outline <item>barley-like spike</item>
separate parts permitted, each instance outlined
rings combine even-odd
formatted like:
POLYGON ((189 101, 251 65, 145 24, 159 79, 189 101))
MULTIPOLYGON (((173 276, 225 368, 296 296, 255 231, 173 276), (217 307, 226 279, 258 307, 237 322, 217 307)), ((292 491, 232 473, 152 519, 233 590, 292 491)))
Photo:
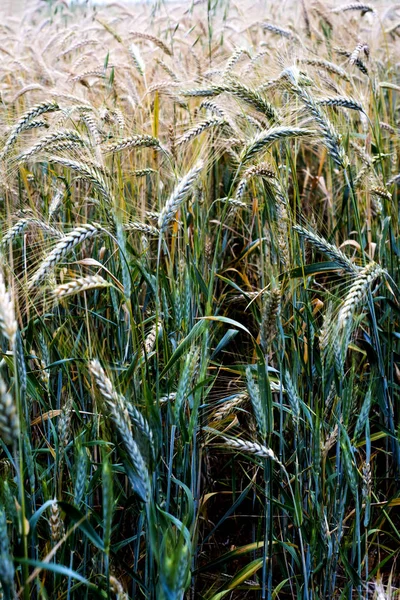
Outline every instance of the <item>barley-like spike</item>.
POLYGON ((364 164, 366 166, 371 167, 373 163, 372 158, 365 150, 365 149, 360 146, 355 142, 352 140, 350 140, 350 146, 356 153, 364 164))
POLYGON ((16 157, 16 160, 20 162, 24 161, 28 159, 34 154, 46 149, 50 145, 65 141, 74 142, 81 145, 85 145, 85 141, 80 135, 80 134, 73 130, 61 130, 50 133, 42 138, 33 146, 27 150, 23 152, 16 157))
POLYGON ((332 12, 336 13, 352 11, 360 11, 362 15, 362 16, 367 13, 370 12, 375 13, 375 11, 374 7, 368 4, 358 3, 352 3, 348 4, 345 4, 340 6, 333 9, 332 8, 332 12))
POLYGON ((12 556, 10 552, 8 531, 7 530, 7 520, 5 511, 3 506, 0 506, 0 582, 7 592, 9 592, 9 597, 15 597, 13 589, 14 587, 14 582, 15 570, 12 556))
POLYGON ((78 447, 77 454, 75 472, 74 501, 75 505, 79 507, 83 499, 85 492, 87 481, 87 472, 88 458, 87 454, 86 449, 79 445, 78 447))
MULTIPOLYGON (((353 64, 364 74, 368 76, 368 70, 364 63, 362 62, 360 58, 357 58, 354 62, 353 64)), ((349 52, 346 48, 335 48, 335 52, 340 56, 344 56, 350 59, 352 54, 353 53, 349 52)))
POLYGON ((94 145, 99 146, 101 143, 101 138, 96 120, 87 109, 81 110, 81 121, 83 121, 89 134, 92 138, 94 142, 94 145))
POLYGON ((239 406, 240 406, 245 402, 249 400, 249 396, 248 392, 243 392, 238 394, 229 400, 220 405, 217 409, 212 415, 212 420, 216 421, 217 420, 221 420, 228 415, 239 406))
POLYGON ((176 392, 172 392, 167 395, 159 397, 159 402, 160 404, 164 404, 173 401, 175 401, 176 397, 176 392))
POLYGON ((143 39, 148 40, 152 42, 157 46, 166 54, 170 56, 172 56, 172 52, 168 47, 161 39, 150 34, 143 33, 141 32, 131 31, 130 34, 131 35, 135 38, 143 39))
POLYGON ((254 90, 234 79, 229 79, 228 83, 225 87, 225 91, 241 99, 253 107, 260 112, 264 114, 271 120, 274 122, 279 122, 279 116, 275 108, 266 100, 262 97, 260 93, 254 90))
POLYGON ((154 169, 150 168, 145 168, 143 169, 139 169, 132 172, 132 175, 136 177, 143 177, 153 174, 158 172, 154 169))
POLYGON ((112 202, 112 195, 107 182, 103 175, 104 171, 100 165, 88 162, 84 163, 79 161, 75 161, 68 158, 64 158, 53 155, 49 157, 49 162, 58 164, 77 172, 82 177, 93 185, 102 195, 107 202, 111 204, 112 202))
POLYGON ((147 420, 137 408, 130 403, 126 403, 126 407, 129 414, 136 429, 140 434, 146 441, 146 445, 149 448, 144 448, 146 457, 150 454, 151 459, 154 460, 155 458, 155 443, 153 433, 147 420))
POLYGON ((350 57, 349 61, 351 65, 355 64, 359 57, 360 53, 364 51, 365 55, 369 57, 369 47, 366 43, 361 42, 356 45, 356 46, 350 57))
POLYGON ((95 275, 93 276, 88 276, 72 280, 64 284, 57 286, 52 292, 55 297, 59 299, 64 298, 68 296, 83 292, 91 289, 95 289, 109 287, 113 285, 104 279, 99 275, 95 275))
POLYGON ((268 351, 269 349, 276 331, 276 323, 280 311, 281 295, 281 291, 280 287, 276 287, 271 292, 267 294, 266 298, 263 297, 262 317, 261 324, 261 341, 264 351, 268 351))
POLYGON ((86 71, 81 73, 73 77, 72 80, 74 82, 80 81, 89 77, 94 77, 102 79, 106 78, 105 77, 105 72, 101 70, 88 70, 86 71))
POLYGON ((363 301, 368 290, 374 281, 385 272, 380 265, 374 262, 371 262, 359 271, 338 313, 338 321, 339 329, 343 332, 347 331, 356 310, 363 301))
POLYGON ((45 113, 59 110, 59 105, 55 102, 44 102, 34 106, 22 115, 22 116, 12 129, 1 153, 0 154, 0 159, 3 159, 9 151, 12 146, 15 142, 19 133, 25 129, 28 124, 33 118, 45 113))
POLYGON ((353 276, 359 273, 358 267, 352 263, 350 259, 338 248, 317 234, 298 225, 293 226, 293 228, 298 234, 309 242, 318 250, 333 260, 340 267, 353 276))
POLYGON ((249 55, 249 51, 245 48, 236 48, 230 57, 227 62, 224 70, 224 74, 225 76, 229 75, 235 66, 242 56, 245 53, 248 57, 249 55))
POLYGON ((179 77, 175 74, 171 68, 162 60, 160 58, 156 58, 155 60, 158 65, 168 74, 175 83, 179 83, 180 81, 179 77))
POLYGON ((400 173, 398 174, 397 174, 387 181, 387 186, 394 184, 398 185, 400 182, 400 173))
POLYGON ((143 76, 145 72, 145 64, 140 52, 139 48, 133 43, 129 45, 129 53, 136 68, 140 75, 143 76))
POLYGON ((17 444, 20 433, 20 427, 17 407, 11 395, 7 390, 7 387, 3 379, 0 376, 0 436, 6 444, 17 444))
POLYGON ((191 191, 195 182, 204 166, 203 162, 199 161, 181 180, 173 191, 166 204, 159 215, 158 224, 159 228, 162 234, 175 215, 184 200, 191 191))
POLYGON ((92 360, 89 365, 91 373, 101 394, 106 402, 109 409, 111 418, 120 436, 131 461, 141 482, 143 490, 143 494, 142 498, 145 503, 149 501, 151 492, 149 475, 147 467, 138 446, 132 435, 129 414, 124 400, 114 389, 110 380, 106 375, 98 360, 92 360))
POLYGON ((276 141, 288 138, 294 138, 314 135, 315 131, 303 128, 282 126, 280 127, 275 127, 257 134, 243 150, 241 156, 241 162, 246 162, 252 158, 258 153, 263 150, 276 141))
POLYGON ((179 422, 179 417, 188 394, 195 378, 194 375, 199 358, 199 349, 195 349, 186 356, 185 363, 179 380, 178 387, 175 399, 174 411, 177 422, 179 422))
POLYGON ((21 219, 5 233, 1 241, 0 246, 3 247, 7 246, 10 242, 18 237, 29 225, 33 225, 55 237, 62 238, 63 234, 57 229, 38 219, 30 218, 21 219))
POLYGON ((104 151, 108 153, 116 153, 126 149, 129 149, 137 147, 150 147, 159 149, 161 148, 160 141, 156 138, 152 136, 148 135, 133 135, 135 136, 128 137, 108 145, 104 151))
POLYGON ((72 399, 69 397, 61 411, 58 422, 58 441, 60 452, 68 445, 70 433, 70 426, 72 415, 72 399))
POLYGON ((392 200, 392 196, 385 187, 381 186, 375 186, 370 189, 371 194, 375 195, 383 199, 388 201, 392 200))
POLYGON ((220 435, 226 445, 239 451, 248 453, 253 454, 262 458, 270 459, 277 463, 277 464, 281 464, 278 459, 274 452, 269 448, 261 444, 256 442, 246 441, 239 438, 233 439, 220 435))
POLYGON ((293 413, 293 420, 297 423, 300 416, 300 400, 298 394, 294 385, 291 377, 288 371, 284 371, 284 379, 286 394, 289 401, 290 407, 293 413))
POLYGON ((128 594, 125 592, 121 584, 114 576, 110 575, 109 579, 110 583, 110 588, 113 593, 116 594, 116 600, 129 600, 128 594))
POLYGON ((255 382, 252 374, 251 367, 247 365, 246 370, 247 389, 252 405, 259 433, 262 439, 265 439, 267 430, 266 414, 264 408, 262 404, 258 386, 255 382))
POLYGON ((321 110, 312 96, 305 90, 302 87, 298 86, 293 86, 294 91, 300 98, 313 116, 320 128, 326 145, 333 160, 340 167, 345 167, 348 161, 341 144, 341 140, 339 135, 336 131, 332 124, 326 116, 321 110))
POLYGON ((317 105, 324 106, 334 106, 343 107, 362 112, 365 112, 361 104, 351 98, 340 96, 335 97, 321 98, 316 101, 317 105))
POLYGON ((271 32, 282 37, 284 37, 288 39, 294 40, 295 38, 291 32, 271 23, 266 22, 262 22, 261 25, 263 29, 271 32))
POLYGON ((397 130, 389 124, 383 121, 380 121, 379 124, 380 127, 386 131, 388 131, 390 134, 395 135, 398 133, 398 130, 397 130))
POLYGON ((27 131, 32 129, 47 128, 49 127, 48 123, 46 121, 42 120, 33 120, 29 123, 28 123, 24 129, 24 131, 27 131))
POLYGON ((13 297, 10 292, 6 290, 5 282, 2 272, 0 268, 0 329, 3 334, 10 342, 12 347, 14 344, 15 338, 17 331, 17 323, 15 318, 13 297))
POLYGON ((159 334, 160 330, 160 325, 154 324, 144 341, 144 343, 145 353, 148 354, 152 351, 155 345, 157 336, 159 334))
MULTIPOLYGON (((52 199, 48 209, 48 214, 50 220, 57 212, 60 206, 61 202, 63 198, 63 191, 60 189, 55 192, 53 199, 52 199)), ((62 236, 61 232, 60 231, 60 236, 62 236)))
POLYGON ((347 81, 350 81, 350 77, 344 69, 337 65, 331 62, 321 59, 302 59, 301 63, 307 64, 311 66, 318 67, 338 76, 347 81))
POLYGON ((52 270, 61 260, 63 257, 79 244, 88 239, 95 237, 104 231, 102 227, 99 224, 95 223, 93 224, 86 224, 80 225, 60 240, 55 247, 46 258, 42 262, 37 270, 32 277, 28 285, 29 289, 31 289, 45 278, 48 272, 52 270))
POLYGON ((276 177, 276 173, 269 164, 264 162, 253 166, 247 169, 244 173, 242 178, 239 183, 237 187, 236 194, 236 201, 240 201, 243 196, 248 182, 252 177, 256 176, 260 176, 265 177, 270 179, 276 177))
POLYGON ((208 88, 201 88, 185 90, 180 91, 181 95, 188 97, 211 97, 219 95, 225 91, 226 91, 224 86, 212 86, 208 88))
POLYGON ((147 234, 147 235, 158 236, 160 232, 156 227, 147 224, 136 222, 130 222, 123 225, 124 230, 129 231, 138 231, 147 234))
POLYGON ((75 43, 57 55, 57 59, 64 57, 66 55, 84 47, 90 45, 97 45, 99 42, 95 40, 91 39, 86 39, 88 40, 82 40, 78 42, 75 43))
POLYGON ((50 526, 51 532, 51 537, 53 542, 56 543, 61 540, 64 534, 64 526, 63 522, 61 518, 59 507, 56 499, 55 499, 51 506, 50 526))
POLYGON ((248 205, 246 203, 236 199, 237 198, 230 198, 228 201, 229 204, 232 205, 234 212, 235 210, 235 215, 237 210, 238 209, 244 209, 248 208, 248 205))
POLYGON ((200 122, 190 129, 177 139, 176 143, 177 147, 190 141, 194 138, 200 135, 202 132, 211 128, 224 126, 226 123, 224 119, 218 118, 209 118, 211 119, 206 119, 200 122))

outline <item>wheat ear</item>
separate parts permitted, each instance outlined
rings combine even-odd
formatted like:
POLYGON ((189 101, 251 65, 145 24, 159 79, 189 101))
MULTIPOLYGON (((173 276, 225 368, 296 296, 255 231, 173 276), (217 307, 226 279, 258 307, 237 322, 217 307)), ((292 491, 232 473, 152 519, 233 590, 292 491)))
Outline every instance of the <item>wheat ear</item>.
POLYGON ((19 133, 25 129, 27 125, 33 118, 38 116, 46 112, 49 112, 59 110, 58 104, 54 102, 44 102, 34 106, 22 115, 22 116, 12 129, 1 153, 0 154, 0 159, 3 159, 9 151, 12 146, 15 142, 19 133))
POLYGON ((90 362, 89 368, 99 390, 108 407, 113 422, 121 438, 143 487, 143 501, 148 502, 150 498, 150 481, 147 467, 137 444, 132 435, 128 410, 126 408, 124 400, 114 389, 110 380, 106 375, 98 360, 96 359, 90 362))
POLYGON ((275 127, 257 134, 242 151, 241 156, 241 162, 246 162, 252 158, 258 153, 263 150, 276 141, 288 138, 294 138, 314 135, 315 131, 303 128, 282 126, 280 127, 275 127))
POLYGON ((385 272, 380 265, 372 261, 360 270, 349 291, 338 314, 338 321, 339 329, 343 331, 348 329, 348 327, 356 310, 364 299, 369 288, 376 279, 385 272))
POLYGON ((53 269, 55 265, 59 263, 63 257, 80 243, 98 235, 104 231, 102 227, 99 224, 96 223, 92 224, 86 224, 80 225, 60 240, 55 247, 41 264, 32 277, 27 287, 31 289, 43 280, 49 271, 53 269))
POLYGON ((3 273, 0 269, 0 329, 5 337, 9 340, 12 346, 14 345, 16 333, 17 333, 17 323, 15 318, 13 297, 10 292, 6 289, 3 273))
POLYGON ((357 266, 353 264, 350 260, 340 249, 326 241, 325 239, 311 231, 304 228, 298 225, 293 226, 293 228, 302 237, 311 243, 318 250, 330 258, 339 266, 352 275, 358 274, 359 270, 357 266))
POLYGON ((203 161, 199 161, 181 180, 175 188, 161 212, 158 221, 158 226, 161 232, 164 232, 168 225, 174 217, 182 203, 190 192, 204 165, 203 161))
POLYGON ((75 279, 64 284, 57 286, 52 292, 55 297, 59 299, 72 295, 86 291, 91 289, 95 289, 107 287, 110 287, 112 284, 108 282, 99 275, 89 276, 75 279))

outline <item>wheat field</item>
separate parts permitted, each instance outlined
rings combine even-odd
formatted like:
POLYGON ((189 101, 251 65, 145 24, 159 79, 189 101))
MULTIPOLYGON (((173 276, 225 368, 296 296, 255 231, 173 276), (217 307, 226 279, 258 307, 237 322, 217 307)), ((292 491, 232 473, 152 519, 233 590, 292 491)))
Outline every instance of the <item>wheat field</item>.
POLYGON ((285 600, 376 599, 400 598, 400 310, 399 297, 400 5, 384 1, 359 2, 215 0, 128 5, 118 1, 102 5, 33 0, 21 11, 4 6, 0 27, 0 341, 0 598, 13 599, 285 600))

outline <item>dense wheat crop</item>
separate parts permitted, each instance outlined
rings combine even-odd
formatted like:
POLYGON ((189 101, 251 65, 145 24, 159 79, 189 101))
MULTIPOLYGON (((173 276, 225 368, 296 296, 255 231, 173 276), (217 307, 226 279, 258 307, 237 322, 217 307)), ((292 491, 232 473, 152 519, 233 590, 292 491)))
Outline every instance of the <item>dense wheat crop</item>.
POLYGON ((255 1, 212 0, 151 5, 68 6, 67 2, 31 2, 26 13, 2 18, 0 26, 0 339, 0 596, 5 599, 139 599, 160 600, 400 598, 400 308, 399 299, 400 5, 387 2, 333 4, 321 0, 255 1))

